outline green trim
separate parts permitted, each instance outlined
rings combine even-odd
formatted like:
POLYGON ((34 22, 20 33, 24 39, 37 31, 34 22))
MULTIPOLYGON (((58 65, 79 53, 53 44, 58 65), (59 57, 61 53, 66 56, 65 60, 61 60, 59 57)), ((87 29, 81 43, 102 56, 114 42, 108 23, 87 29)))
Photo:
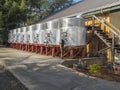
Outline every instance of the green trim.
POLYGON ((86 17, 85 16, 93 15, 101 13, 108 12, 115 10, 120 10, 120 5, 115 5, 117 6, 114 6, 102 9, 102 8, 98 10, 94 11, 87 12, 82 14, 82 16, 86 17))

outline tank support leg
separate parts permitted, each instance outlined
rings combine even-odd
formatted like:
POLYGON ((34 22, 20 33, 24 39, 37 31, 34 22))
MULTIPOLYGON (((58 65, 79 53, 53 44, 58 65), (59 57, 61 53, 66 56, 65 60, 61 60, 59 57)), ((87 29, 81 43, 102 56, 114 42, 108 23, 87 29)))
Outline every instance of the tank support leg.
POLYGON ((43 46, 40 46, 40 53, 42 56, 43 52, 43 46))
POLYGON ((73 59, 74 55, 74 49, 72 48, 70 48, 70 58, 73 59))
POLYGON ((64 48, 60 48, 60 56, 63 60, 63 53, 64 55, 63 49, 64 48))
POLYGON ((46 54, 48 57, 48 47, 46 47, 46 54))
POLYGON ((82 50, 82 58, 86 57, 85 56, 85 47, 83 47, 82 50))
POLYGON ((32 43, 31 49, 32 47, 32 52, 34 52, 34 45, 32 43))
POLYGON ((55 57, 55 47, 52 47, 52 57, 55 57))

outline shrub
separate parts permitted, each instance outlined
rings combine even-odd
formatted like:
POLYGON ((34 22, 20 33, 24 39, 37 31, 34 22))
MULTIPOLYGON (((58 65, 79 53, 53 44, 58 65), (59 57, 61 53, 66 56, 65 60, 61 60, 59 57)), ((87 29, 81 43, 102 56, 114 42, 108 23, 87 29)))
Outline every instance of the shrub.
POLYGON ((93 65, 89 65, 88 68, 89 72, 92 74, 99 74, 100 73, 100 69, 101 69, 100 65, 96 64, 91 64, 93 65))

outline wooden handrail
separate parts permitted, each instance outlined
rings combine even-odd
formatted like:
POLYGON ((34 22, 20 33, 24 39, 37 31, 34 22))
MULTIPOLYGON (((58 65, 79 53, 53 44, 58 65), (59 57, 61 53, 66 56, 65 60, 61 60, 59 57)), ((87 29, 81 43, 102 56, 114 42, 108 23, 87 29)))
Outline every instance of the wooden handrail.
POLYGON ((111 27, 112 28, 118 33, 120 34, 120 30, 117 28, 112 24, 106 21, 104 20, 106 19, 99 18, 104 21, 104 23, 111 27))
POLYGON ((120 31, 117 30, 117 33, 114 26, 114 30, 111 27, 113 27, 112 24, 109 24, 108 23, 106 24, 104 21, 100 20, 97 16, 94 15, 91 15, 101 23, 105 26, 110 29, 110 30, 113 34, 117 35, 120 38, 119 34, 120 34, 120 31), (107 24, 108 24, 108 25, 107 24), (109 26, 110 25, 110 26, 109 26))
POLYGON ((113 25, 113 24, 106 22, 106 24, 107 24, 111 27, 119 34, 120 34, 120 30, 113 25))
POLYGON ((98 53, 102 52, 111 48, 112 47, 107 47, 103 49, 99 51, 98 52, 98 53))

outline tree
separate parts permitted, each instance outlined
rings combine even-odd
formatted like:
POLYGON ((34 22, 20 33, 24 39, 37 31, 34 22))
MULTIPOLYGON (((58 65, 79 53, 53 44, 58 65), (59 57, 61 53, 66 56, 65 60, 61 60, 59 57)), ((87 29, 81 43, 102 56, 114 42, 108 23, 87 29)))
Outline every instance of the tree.
MULTIPOLYGON (((28 0, 27 3, 28 9, 27 18, 27 22, 25 23, 30 24, 31 24, 41 19, 43 16, 41 18, 41 15, 40 17, 41 13, 44 13, 42 12, 43 8, 44 5, 48 5, 48 0, 28 0)), ((45 9, 45 8, 44 7, 44 9, 45 9)))
POLYGON ((71 5, 72 3, 73 5, 73 0, 39 0, 33 1, 35 0, 29 0, 29 4, 28 4, 30 12, 28 13, 30 13, 29 16, 30 17, 29 20, 32 19, 31 22, 33 19, 33 22, 38 22, 42 19, 43 19, 47 16, 48 16, 53 13, 62 9, 71 5))
POLYGON ((73 0, 0 0, 0 24, 3 26, 0 26, 0 27, 4 27, 10 29, 17 27, 19 27, 23 25, 23 26, 27 24, 27 25, 35 22, 40 20, 41 19, 42 19, 51 14, 64 8, 65 7, 70 6, 72 4, 73 0))
POLYGON ((24 0, 5 0, 5 4, 4 2, 2 11, 3 15, 3 20, 5 24, 4 25, 6 26, 3 26, 9 29, 10 29, 20 26, 20 25, 24 23, 22 22, 26 20, 27 8, 26 3, 25 5, 26 1, 24 0))
POLYGON ((73 0, 0 0, 0 30, 3 30, 1 35, 0 36, 2 36, 5 42, 7 42, 8 34, 10 29, 12 29, 23 26, 28 25, 33 23, 38 22, 42 19, 51 14, 62 9, 67 6, 71 5, 73 0))
POLYGON ((58 11, 66 7, 71 5, 73 2, 73 0, 51 0, 50 4, 51 2, 50 8, 50 12, 53 12, 58 11))
POLYGON ((25 22, 26 20, 27 8, 26 4, 26 0, 0 0, 0 28, 2 31, 1 30, 1 35, 0 35, 4 42, 8 42, 7 41, 9 30, 15 28, 19 26, 25 22))

